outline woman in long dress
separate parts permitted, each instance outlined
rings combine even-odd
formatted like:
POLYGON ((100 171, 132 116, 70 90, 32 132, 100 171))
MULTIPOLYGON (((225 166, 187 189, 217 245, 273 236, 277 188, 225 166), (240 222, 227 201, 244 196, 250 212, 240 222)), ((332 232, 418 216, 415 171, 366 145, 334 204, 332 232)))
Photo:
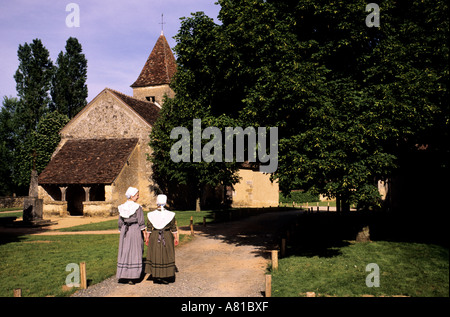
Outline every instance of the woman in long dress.
POLYGON ((148 220, 147 226, 148 238, 148 246, 145 269, 145 273, 150 274, 155 284, 156 283, 162 283, 166 284, 170 282, 174 282, 176 269, 175 262, 175 245, 178 245, 178 235, 175 217, 175 213, 167 210, 164 207, 167 201, 167 196, 163 195, 157 195, 157 204, 159 208, 147 214, 148 220))
POLYGON ((143 263, 142 258, 144 247, 143 240, 146 236, 145 231, 145 220, 142 207, 136 202, 139 198, 139 193, 137 188, 129 187, 126 193, 127 201, 118 207, 119 211, 118 228, 119 226, 120 236, 118 254, 117 272, 116 276, 119 282, 127 281, 131 284, 134 284, 136 280, 142 278, 143 268, 143 263))

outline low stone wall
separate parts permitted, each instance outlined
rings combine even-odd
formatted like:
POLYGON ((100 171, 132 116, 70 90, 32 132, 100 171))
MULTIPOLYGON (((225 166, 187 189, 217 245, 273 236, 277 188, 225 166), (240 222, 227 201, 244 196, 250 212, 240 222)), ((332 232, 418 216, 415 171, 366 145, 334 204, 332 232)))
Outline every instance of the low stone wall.
POLYGON ((99 217, 106 217, 118 214, 117 206, 116 208, 111 202, 99 201, 90 201, 86 202, 87 201, 83 202, 83 215, 86 216, 90 217, 94 216, 99 217))
POLYGON ((64 217, 69 215, 67 209, 67 202, 63 201, 45 201, 43 207, 43 213, 44 217, 57 216, 64 217))
POLYGON ((24 200, 25 197, 0 197, 0 208, 23 208, 24 200))
MULTIPOLYGON (((83 216, 88 217, 107 217, 118 214, 118 209, 111 202, 99 201, 89 201, 87 202, 83 202, 83 216)), ((44 219, 45 217, 58 216, 63 217, 70 216, 70 213, 68 211, 68 203, 65 201, 45 201, 43 209, 44 219)))

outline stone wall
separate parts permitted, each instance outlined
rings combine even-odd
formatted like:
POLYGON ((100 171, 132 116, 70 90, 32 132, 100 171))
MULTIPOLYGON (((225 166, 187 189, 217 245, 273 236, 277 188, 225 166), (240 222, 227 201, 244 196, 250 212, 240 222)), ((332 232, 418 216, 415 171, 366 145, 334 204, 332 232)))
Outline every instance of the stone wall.
POLYGON ((151 100, 147 100, 147 98, 145 98, 150 96, 155 97, 155 101, 158 105, 162 106, 165 93, 170 98, 174 98, 174 93, 172 89, 167 85, 158 85, 160 86, 145 87, 141 87, 133 88, 133 96, 134 98, 146 101, 153 101, 151 100))
POLYGON ((104 90, 86 107, 65 127, 61 131, 62 140, 60 146, 61 147, 67 139, 75 138, 79 139, 106 138, 138 138, 141 140, 148 139, 150 134, 151 128, 144 120, 139 118, 133 110, 123 104, 119 99, 112 95, 108 90, 104 90))
POLYGON ((24 197, 0 197, 0 208, 23 208, 24 202, 24 197))
POLYGON ((279 186, 277 181, 271 182, 269 174, 265 174, 260 172, 247 169, 240 169, 239 172, 240 182, 234 185, 234 188, 232 196, 232 207, 277 207, 279 204, 279 186))
POLYGON ((99 217, 106 217, 110 216, 115 215, 118 213, 117 208, 118 207, 110 202, 104 201, 92 201, 86 202, 87 201, 83 202, 83 215, 86 216, 90 217, 94 216, 99 217))
POLYGON ((46 217, 57 216, 64 217, 69 215, 67 207, 67 201, 49 201, 44 200, 43 209, 43 214, 44 218, 46 217))

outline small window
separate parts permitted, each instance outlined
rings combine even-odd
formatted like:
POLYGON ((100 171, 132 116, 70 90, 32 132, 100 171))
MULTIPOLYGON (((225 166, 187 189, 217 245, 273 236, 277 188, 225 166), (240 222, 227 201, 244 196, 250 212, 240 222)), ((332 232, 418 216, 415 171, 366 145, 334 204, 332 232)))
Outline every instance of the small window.
POLYGON ((148 96, 147 95, 146 100, 151 102, 155 102, 155 96, 148 96))

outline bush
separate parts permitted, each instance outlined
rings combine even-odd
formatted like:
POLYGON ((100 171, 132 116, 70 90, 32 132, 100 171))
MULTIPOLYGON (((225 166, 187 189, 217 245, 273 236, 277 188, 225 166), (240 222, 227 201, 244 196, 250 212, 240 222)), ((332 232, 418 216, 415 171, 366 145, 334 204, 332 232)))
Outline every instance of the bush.
POLYGON ((309 192, 306 192, 298 190, 296 191, 291 191, 289 195, 285 196, 281 193, 280 194, 280 203, 292 203, 293 201, 296 203, 317 202, 321 201, 320 200, 319 195, 315 195, 309 192))

